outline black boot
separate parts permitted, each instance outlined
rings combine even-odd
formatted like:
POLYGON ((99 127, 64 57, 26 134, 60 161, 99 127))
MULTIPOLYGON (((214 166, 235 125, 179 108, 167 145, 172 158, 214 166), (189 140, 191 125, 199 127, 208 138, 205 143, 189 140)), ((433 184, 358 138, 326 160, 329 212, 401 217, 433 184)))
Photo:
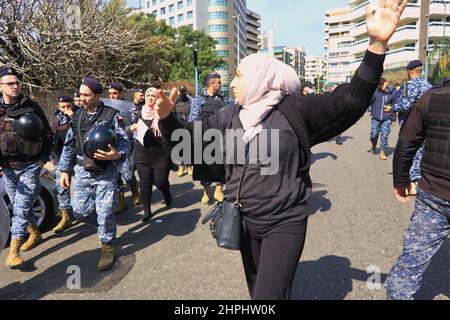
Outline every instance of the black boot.
POLYGON ((172 205, 173 199, 171 194, 170 191, 169 191, 164 194, 164 200, 166 207, 170 207, 172 205))
POLYGON ((141 220, 144 223, 146 223, 150 221, 153 216, 152 212, 150 211, 152 210, 149 210, 145 212, 144 213, 141 220))

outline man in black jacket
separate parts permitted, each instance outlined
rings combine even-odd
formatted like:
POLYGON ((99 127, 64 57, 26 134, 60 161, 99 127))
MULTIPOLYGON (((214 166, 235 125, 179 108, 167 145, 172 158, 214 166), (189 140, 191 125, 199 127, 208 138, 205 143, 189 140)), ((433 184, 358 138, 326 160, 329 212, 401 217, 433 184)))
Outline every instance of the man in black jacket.
POLYGON ((407 203, 411 189, 409 172, 412 165, 415 154, 425 141, 425 151, 422 163, 422 178, 419 182, 419 190, 417 195, 416 206, 411 222, 405 236, 403 252, 387 278, 386 284, 388 299, 403 300, 412 300, 415 293, 419 290, 423 275, 432 258, 442 245, 450 233, 450 150, 449 146, 450 136, 450 80, 446 80, 443 84, 428 91, 417 103, 408 115, 401 131, 394 158, 394 194, 400 203, 407 203))
POLYGON ((2 95, 0 102, 0 145, 1 151, 0 164, 7 193, 14 207, 11 232, 12 236, 9 254, 5 265, 13 269, 19 268, 25 263, 20 256, 20 252, 29 251, 42 242, 42 237, 34 222, 33 205, 40 192, 40 183, 39 179, 42 168, 49 160, 53 139, 51 128, 41 108, 37 103, 21 94, 21 86, 18 73, 13 68, 3 67, 0 71, 0 88, 2 95), (24 242, 28 232, 28 241, 24 242))

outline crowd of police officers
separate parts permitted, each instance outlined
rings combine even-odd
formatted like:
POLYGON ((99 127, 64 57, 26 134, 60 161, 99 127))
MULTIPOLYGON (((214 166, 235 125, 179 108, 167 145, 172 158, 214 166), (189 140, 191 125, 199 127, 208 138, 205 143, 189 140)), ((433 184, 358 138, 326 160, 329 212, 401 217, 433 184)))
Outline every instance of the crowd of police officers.
MULTIPOLYGON (((59 224, 52 230, 59 234, 71 227, 76 220, 97 225, 101 249, 98 270, 105 271, 113 267, 116 257, 114 246, 116 239, 116 224, 115 215, 127 209, 124 199, 124 179, 131 191, 133 205, 139 205, 142 193, 147 191, 139 190, 135 175, 134 154, 135 137, 130 126, 126 126, 119 111, 104 104, 101 100, 104 88, 98 79, 87 77, 83 78, 79 90, 72 96, 59 96, 56 110, 50 123, 37 103, 21 93, 20 75, 12 68, 4 67, 0 69, 0 87, 2 96, 0 102, 0 167, 6 190, 13 205, 10 247, 6 265, 13 269, 21 268, 25 264, 19 253, 31 250, 42 242, 42 237, 35 222, 32 207, 40 191, 40 173, 44 165, 51 160, 56 167, 56 188, 59 205, 59 224)), ((424 157, 424 164, 420 171, 424 177, 418 183, 417 203, 413 218, 406 234, 403 253, 386 280, 389 299, 411 299, 420 286, 422 276, 431 259, 450 233, 450 80, 428 91, 431 87, 421 76, 421 61, 413 61, 407 67, 410 80, 401 93, 393 107, 394 111, 403 113, 402 129, 394 160, 394 193, 399 201, 404 202, 415 192, 418 176, 410 174, 409 170, 416 165, 417 157, 424 157)), ((220 95, 220 76, 212 74, 207 77, 206 90, 195 98, 191 97, 185 87, 180 87, 174 113, 181 122, 196 121, 225 107, 225 101, 220 95)), ((130 111, 133 125, 142 119, 142 108, 146 102, 146 91, 136 88, 133 92, 133 106, 130 111)), ((212 200, 223 201, 222 185, 218 185, 213 197, 210 192, 211 181, 201 181, 205 191, 201 200, 205 205, 212 200)), ((109 86, 109 97, 114 100, 123 99, 123 86, 112 82, 109 86)), ((178 168, 178 176, 193 175, 193 167, 182 163, 178 168)))
MULTIPOLYGON (((32 207, 40 191, 40 171, 49 160, 56 168, 56 191, 59 207, 58 214, 59 222, 53 230, 54 233, 62 233, 71 227, 75 221, 86 222, 97 226, 101 249, 101 254, 98 264, 98 271, 109 270, 114 264, 116 253, 113 246, 116 241, 116 223, 115 216, 126 209, 124 180, 131 190, 133 206, 139 205, 141 201, 152 190, 144 190, 144 194, 140 195, 136 177, 134 160, 135 138, 131 125, 143 120, 142 109, 146 102, 145 90, 139 87, 133 91, 133 103, 130 111, 132 124, 126 124, 120 111, 104 104, 101 100, 104 90, 103 85, 97 79, 90 77, 83 78, 79 90, 72 96, 65 95, 58 97, 57 106, 50 123, 39 105, 21 93, 20 75, 12 68, 4 67, 0 69, 0 81, 2 96, 0 102, 0 113, 1 167, 7 193, 13 205, 10 251, 5 265, 13 269, 21 268, 25 263, 19 253, 33 249, 43 241, 42 236, 35 222, 32 207)), ((225 106, 217 88, 213 91, 208 89, 195 100, 190 96, 186 87, 182 86, 179 90, 179 95, 175 112, 180 121, 188 121, 191 113, 191 104, 195 102, 196 117, 201 117, 203 109, 213 113, 225 106)), ((112 82, 107 86, 110 100, 123 100, 124 89, 121 84, 112 82)), ((214 74, 207 77, 207 88, 217 87, 216 81, 219 76, 214 74)), ((181 164, 178 171, 178 176, 183 176, 187 168, 189 174, 193 175, 192 167, 181 164)), ((146 223, 151 217, 151 210, 143 210, 148 213, 143 219, 146 223)), ((223 200, 223 195, 219 189, 215 195, 217 200, 223 200)), ((145 136, 152 134, 149 129, 145 136)), ((169 152, 160 147, 161 152, 169 152)), ((170 159, 170 155, 165 155, 165 159, 170 159)), ((170 205, 171 200, 165 202, 170 205)))

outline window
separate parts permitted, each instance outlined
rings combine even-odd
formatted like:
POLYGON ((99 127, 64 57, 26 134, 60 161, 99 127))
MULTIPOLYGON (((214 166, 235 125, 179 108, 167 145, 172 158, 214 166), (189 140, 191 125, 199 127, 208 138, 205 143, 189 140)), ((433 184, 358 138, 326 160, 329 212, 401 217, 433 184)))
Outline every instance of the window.
POLYGON ((165 15, 166 13, 166 8, 164 7, 160 9, 160 13, 161 15, 165 15))
POLYGON ((209 28, 209 32, 228 32, 228 25, 210 25, 209 28))
POLYGON ((187 19, 192 19, 193 17, 193 11, 189 11, 187 14, 187 19))
POLYGON ((170 4, 172 5, 169 5, 169 12, 174 12, 174 8, 175 8, 174 4, 170 4))
POLYGON ((184 15, 183 14, 179 14, 178 17, 178 22, 180 22, 184 21, 184 15))
POLYGON ((220 50, 216 51, 218 56, 221 57, 228 57, 229 55, 229 54, 228 50, 220 50))
POLYGON ((176 25, 175 24, 175 17, 170 17, 169 20, 169 24, 172 26, 176 25))
POLYGON ((228 18, 228 13, 226 12, 210 12, 209 15, 209 19, 222 19, 227 20, 228 18))
POLYGON ((183 1, 179 1, 177 4, 177 8, 179 9, 183 9, 184 5, 183 6, 183 1))
POLYGON ((187 6, 192 6, 193 2, 192 0, 187 0, 187 6))
POLYGON ((216 40, 218 44, 221 45, 228 45, 229 43, 229 39, 225 37, 218 37, 214 38, 215 42, 216 40))
POLYGON ((226 0, 209 0, 208 2, 208 6, 217 6, 228 7, 228 1, 226 0))

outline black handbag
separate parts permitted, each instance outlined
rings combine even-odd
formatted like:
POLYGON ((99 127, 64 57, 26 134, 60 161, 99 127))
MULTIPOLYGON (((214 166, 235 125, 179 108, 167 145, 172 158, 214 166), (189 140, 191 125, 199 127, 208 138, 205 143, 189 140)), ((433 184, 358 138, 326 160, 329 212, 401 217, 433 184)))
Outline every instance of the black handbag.
POLYGON ((243 180, 248 164, 248 145, 246 151, 246 160, 240 180, 236 201, 234 204, 225 200, 221 203, 217 203, 214 207, 205 217, 202 221, 203 226, 209 221, 211 221, 210 228, 213 238, 217 240, 217 245, 221 248, 232 250, 240 250, 240 245, 242 236, 245 231, 245 226, 242 211, 242 206, 240 200, 240 193, 243 180))

